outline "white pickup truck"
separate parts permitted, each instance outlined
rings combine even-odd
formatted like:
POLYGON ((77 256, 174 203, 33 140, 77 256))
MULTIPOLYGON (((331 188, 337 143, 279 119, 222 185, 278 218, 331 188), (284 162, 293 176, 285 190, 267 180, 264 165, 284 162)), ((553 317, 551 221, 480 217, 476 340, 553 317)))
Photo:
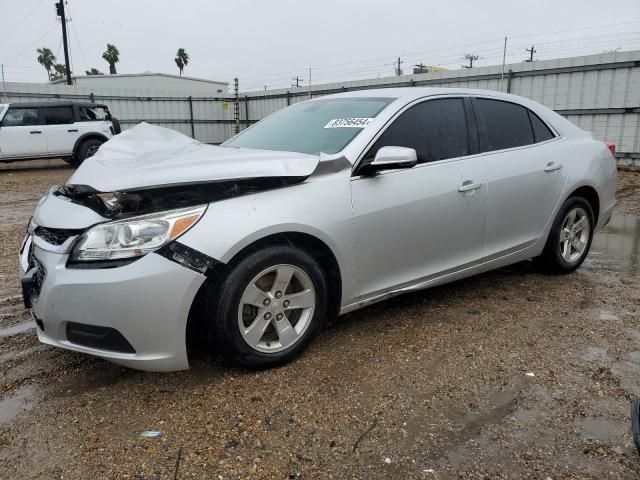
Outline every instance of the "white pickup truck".
POLYGON ((0 162, 47 158, 62 158, 73 166, 78 166, 82 161, 96 153, 101 144, 120 132, 119 122, 111 114, 105 105, 85 102, 57 101, 53 102, 28 102, 0 104, 0 162))

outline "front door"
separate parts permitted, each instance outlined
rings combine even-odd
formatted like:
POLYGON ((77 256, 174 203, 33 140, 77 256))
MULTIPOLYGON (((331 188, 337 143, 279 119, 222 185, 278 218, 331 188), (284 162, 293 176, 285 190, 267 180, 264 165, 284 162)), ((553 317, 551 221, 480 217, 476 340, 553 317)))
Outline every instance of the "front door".
POLYGON ((49 153, 53 155, 68 155, 72 153, 76 141, 81 135, 78 125, 74 124, 74 117, 73 108, 70 104, 66 106, 58 106, 42 107, 42 113, 46 127, 45 132, 49 153))
POLYGON ((469 124, 464 101, 461 97, 422 101, 403 112, 382 134, 365 156, 364 163, 369 162, 381 146, 401 146, 415 149, 420 163, 411 169, 391 170, 372 176, 355 176, 351 181, 360 292, 361 297, 374 296, 395 288, 430 279, 479 263, 483 256, 483 240, 488 192, 483 158, 474 154, 475 146, 470 131, 476 132, 469 124))
POLYGON ((41 122, 38 108, 28 108, 10 107, 2 120, 0 127, 0 147, 3 159, 12 158, 28 158, 32 157, 43 156, 47 154, 47 145, 44 133, 44 127, 41 122))

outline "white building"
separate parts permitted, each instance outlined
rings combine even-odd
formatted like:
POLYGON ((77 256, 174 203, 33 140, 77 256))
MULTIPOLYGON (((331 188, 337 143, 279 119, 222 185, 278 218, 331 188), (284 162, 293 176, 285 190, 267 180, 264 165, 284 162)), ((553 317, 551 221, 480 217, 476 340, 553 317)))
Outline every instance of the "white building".
MULTIPOLYGON (((226 82, 160 73, 145 72, 137 74, 127 74, 80 76, 73 76, 72 79, 74 84, 80 87, 97 88, 112 88, 143 89, 151 94, 162 92, 182 93, 186 96, 209 96, 214 97, 228 92, 228 83, 226 82)), ((54 84, 66 84, 66 78, 50 82, 54 84)))

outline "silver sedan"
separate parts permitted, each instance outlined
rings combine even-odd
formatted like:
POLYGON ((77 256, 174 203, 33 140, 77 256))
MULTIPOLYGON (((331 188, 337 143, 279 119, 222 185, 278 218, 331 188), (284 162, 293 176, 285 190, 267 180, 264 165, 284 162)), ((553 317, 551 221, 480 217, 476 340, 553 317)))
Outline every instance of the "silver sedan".
POLYGON ((608 222, 615 202, 616 177, 615 147, 599 141, 544 106, 521 97, 489 91, 462 89, 405 88, 349 92, 295 104, 270 116, 220 146, 205 145, 170 130, 142 124, 105 143, 94 157, 87 160, 64 186, 55 187, 39 201, 21 251, 22 281, 26 306, 32 310, 41 342, 102 357, 131 367, 149 370, 187 369, 189 348, 200 344, 245 367, 269 367, 288 361, 303 351, 329 318, 405 292, 419 290, 532 258, 548 269, 563 274, 577 269, 588 254, 594 232, 608 222))

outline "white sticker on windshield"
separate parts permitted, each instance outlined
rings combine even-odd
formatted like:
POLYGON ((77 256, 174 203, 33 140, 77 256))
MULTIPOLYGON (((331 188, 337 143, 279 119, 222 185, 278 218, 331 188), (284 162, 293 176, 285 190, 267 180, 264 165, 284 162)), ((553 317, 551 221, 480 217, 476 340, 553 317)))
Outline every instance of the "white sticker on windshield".
POLYGON ((370 124, 373 118, 337 118, 329 121, 323 128, 364 128, 370 124))

